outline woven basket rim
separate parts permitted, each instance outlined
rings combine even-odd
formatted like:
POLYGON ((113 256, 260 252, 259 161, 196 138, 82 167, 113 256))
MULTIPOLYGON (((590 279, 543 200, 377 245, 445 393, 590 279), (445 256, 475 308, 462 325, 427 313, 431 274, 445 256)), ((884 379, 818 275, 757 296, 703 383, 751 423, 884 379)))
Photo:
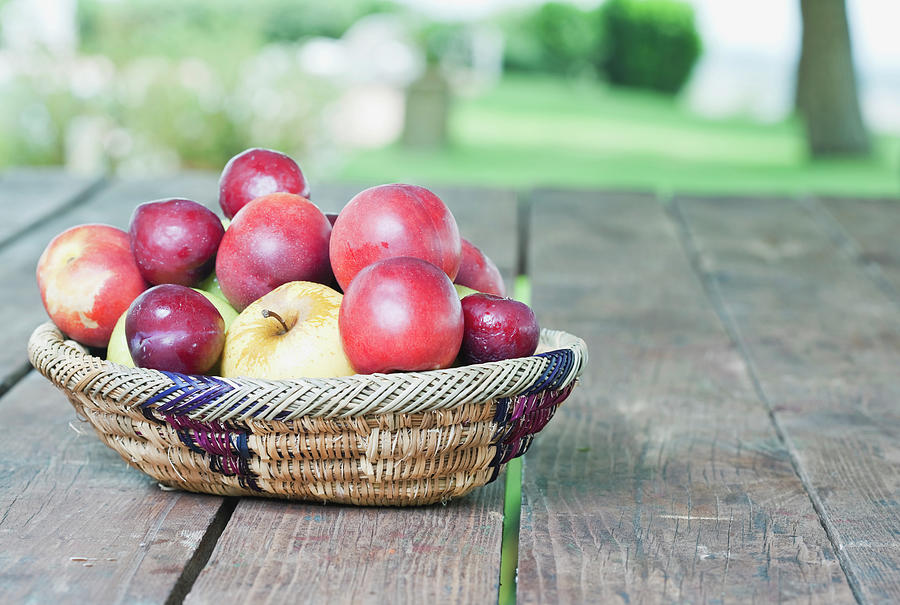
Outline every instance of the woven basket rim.
POLYGON ((390 413, 416 413, 450 409, 468 403, 489 401, 548 389, 557 390, 570 385, 581 373, 588 360, 587 345, 581 338, 560 330, 542 329, 539 347, 543 352, 528 357, 436 370, 321 378, 267 379, 185 375, 148 369, 126 367, 91 354, 69 339, 50 321, 36 327, 28 342, 28 355, 33 366, 60 388, 70 392, 77 390, 118 396, 131 405, 153 404, 200 421, 289 420, 301 417, 349 417, 390 413))

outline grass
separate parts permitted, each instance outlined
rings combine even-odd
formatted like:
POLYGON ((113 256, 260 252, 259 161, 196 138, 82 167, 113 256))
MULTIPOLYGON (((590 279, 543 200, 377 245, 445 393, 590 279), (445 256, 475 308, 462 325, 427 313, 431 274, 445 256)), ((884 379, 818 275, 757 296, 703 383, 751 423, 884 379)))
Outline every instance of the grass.
MULTIPOLYGON (((519 533, 521 517, 521 503, 522 463, 521 458, 515 458, 506 464, 504 507, 504 517, 502 533, 500 583, 498 605, 515 605, 516 601, 519 533)), ((526 276, 521 275, 516 278, 513 298, 531 305, 530 279, 526 276)))
POLYGON ((900 195, 900 137, 876 137, 872 158, 858 160, 838 159, 812 161, 808 158, 801 124, 794 120, 773 124, 759 124, 746 119, 710 120, 691 114, 677 100, 649 93, 611 88, 599 83, 532 77, 507 77, 496 87, 477 98, 456 100, 450 123, 451 144, 445 149, 433 151, 410 150, 398 145, 351 155, 336 178, 367 182, 399 181, 425 183, 457 183, 520 187, 551 186, 642 189, 662 192, 749 193, 800 195, 810 193, 863 196, 900 195))
POLYGON ((515 458, 507 463, 506 468, 504 508, 504 519, 502 536, 500 581, 498 605, 514 605, 516 601, 518 557, 518 539, 521 517, 521 495, 522 465, 521 458, 515 458))

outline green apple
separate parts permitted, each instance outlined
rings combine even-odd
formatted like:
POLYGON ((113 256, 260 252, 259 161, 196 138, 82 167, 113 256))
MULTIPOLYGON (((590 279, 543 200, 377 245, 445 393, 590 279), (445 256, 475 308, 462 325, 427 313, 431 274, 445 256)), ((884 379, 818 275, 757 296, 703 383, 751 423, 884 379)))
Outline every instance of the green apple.
MULTIPOLYGON (((107 350, 107 360, 128 367, 135 367, 128 346, 125 331, 125 321, 127 313, 127 308, 114 326, 107 350)), ((214 295, 207 291, 194 288, 212 302, 222 316, 225 324, 226 335, 229 327, 239 313, 224 299, 214 295)))
POLYGON ((227 300, 221 289, 217 278, 215 272, 212 272, 209 276, 197 285, 197 289, 201 290, 214 295, 222 300, 227 300))
POLYGON ((221 360, 222 377, 250 377, 274 379, 309 377, 331 377, 351 375, 355 373, 344 352, 338 328, 338 319, 342 295, 324 284, 295 280, 282 285, 248 305, 240 314, 227 332, 221 360))
POLYGON ((456 290, 460 299, 461 299, 469 295, 479 293, 479 291, 469 287, 457 284, 454 284, 454 287, 456 290))

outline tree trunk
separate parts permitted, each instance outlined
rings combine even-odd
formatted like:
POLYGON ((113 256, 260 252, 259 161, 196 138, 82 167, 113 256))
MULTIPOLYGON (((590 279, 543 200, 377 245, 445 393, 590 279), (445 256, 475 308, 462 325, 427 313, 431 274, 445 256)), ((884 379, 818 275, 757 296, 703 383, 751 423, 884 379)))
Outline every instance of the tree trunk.
POLYGON ((796 106, 805 120, 808 145, 813 156, 843 155, 864 155, 870 153, 870 141, 861 116, 844 0, 800 0, 803 28, 801 54, 797 72, 796 106))

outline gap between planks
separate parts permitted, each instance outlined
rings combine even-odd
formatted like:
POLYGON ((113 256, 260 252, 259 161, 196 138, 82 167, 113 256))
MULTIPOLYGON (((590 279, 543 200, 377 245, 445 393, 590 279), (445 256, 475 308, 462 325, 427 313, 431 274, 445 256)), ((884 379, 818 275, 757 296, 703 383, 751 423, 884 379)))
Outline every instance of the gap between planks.
POLYGON ((193 587, 199 575, 209 560, 218 541, 228 524, 241 498, 235 497, 226 497, 223 501, 205 532, 198 546, 185 566, 166 600, 164 605, 181 605, 193 587))
POLYGON ((860 267, 863 273, 896 305, 900 307, 900 293, 891 281, 884 275, 880 263, 865 260, 864 249, 857 240, 829 209, 816 197, 804 197, 799 200, 800 204, 819 224, 841 253, 854 264, 860 267))
POLYGON ((30 222, 14 233, 0 240, 0 251, 40 228, 46 223, 67 213, 91 199, 109 185, 109 181, 104 177, 97 177, 71 196, 67 202, 30 222))
POLYGON ((687 256, 691 267, 698 278, 719 320, 747 367, 747 372, 755 392, 766 408, 771 422, 781 444, 789 454, 792 467, 799 479, 833 548, 852 593, 857 602, 861 604, 865 603, 862 594, 861 583, 844 551, 839 545, 836 529, 825 512, 824 505, 812 485, 811 479, 800 464, 794 444, 786 433, 778 419, 771 400, 762 386, 757 368, 735 321, 728 310, 715 278, 710 276, 703 268, 696 240, 678 202, 663 203, 667 214, 676 226, 676 231, 687 256))
POLYGON ((29 374, 33 368, 30 362, 26 360, 7 375, 0 379, 0 400, 2 400, 3 396, 19 382, 29 374))

